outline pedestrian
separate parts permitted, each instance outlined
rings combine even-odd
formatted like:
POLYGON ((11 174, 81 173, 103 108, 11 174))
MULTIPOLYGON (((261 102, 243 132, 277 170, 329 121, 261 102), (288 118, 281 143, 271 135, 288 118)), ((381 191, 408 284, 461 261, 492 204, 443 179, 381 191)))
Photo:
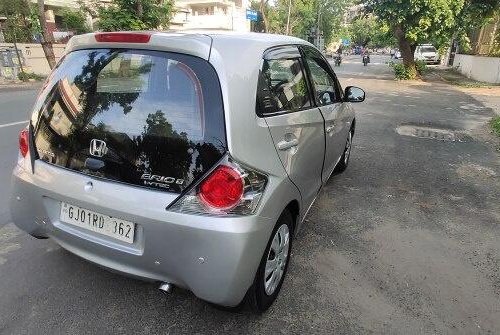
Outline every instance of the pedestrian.
POLYGON ((390 53, 391 59, 393 59, 395 55, 396 52, 394 48, 391 48, 390 53))

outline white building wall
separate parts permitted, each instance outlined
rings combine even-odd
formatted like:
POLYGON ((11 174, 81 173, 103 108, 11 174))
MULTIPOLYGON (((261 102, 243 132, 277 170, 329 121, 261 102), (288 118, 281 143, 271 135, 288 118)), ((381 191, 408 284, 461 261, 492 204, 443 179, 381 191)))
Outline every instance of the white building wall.
POLYGON ((457 68, 458 71, 469 78, 480 81, 490 83, 500 83, 500 58, 496 57, 491 57, 477 56, 461 54, 456 54, 454 60, 453 67, 457 68))
POLYGON ((246 19, 246 10, 249 4, 249 0, 238 0, 237 2, 228 0, 218 0, 214 1, 206 0, 176 0, 177 12, 172 21, 171 28, 180 30, 187 29, 216 29, 240 31, 250 31, 250 21, 246 19))

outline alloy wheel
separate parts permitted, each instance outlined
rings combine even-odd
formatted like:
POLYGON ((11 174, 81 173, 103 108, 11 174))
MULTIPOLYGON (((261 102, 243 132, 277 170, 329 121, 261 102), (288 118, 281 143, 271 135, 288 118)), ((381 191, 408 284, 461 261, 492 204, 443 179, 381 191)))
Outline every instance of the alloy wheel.
POLYGON ((352 131, 350 131, 348 135, 348 136, 344 153, 344 164, 347 165, 350 156, 352 144, 352 131))
POLYGON ((274 293, 281 281, 287 264, 290 242, 290 234, 288 226, 286 224, 282 224, 277 230, 273 238, 267 258, 264 274, 264 283, 265 293, 269 296, 274 293))

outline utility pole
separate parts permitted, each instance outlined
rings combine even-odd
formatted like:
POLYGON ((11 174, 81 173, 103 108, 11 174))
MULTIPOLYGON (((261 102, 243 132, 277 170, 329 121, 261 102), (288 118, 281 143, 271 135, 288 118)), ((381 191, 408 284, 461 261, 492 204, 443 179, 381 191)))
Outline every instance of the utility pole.
POLYGON ((24 73, 24 71, 21 59, 17 45, 17 41, 16 30, 17 28, 14 22, 13 31, 14 43, 14 47, 17 58, 21 72, 22 73, 24 73))
POLYGON ((42 31, 42 40, 41 44, 49 66, 52 70, 56 64, 55 57, 53 49, 53 37, 52 32, 49 31, 46 21, 45 12, 44 0, 37 0, 38 8, 38 16, 40 24, 42 31))
POLYGON ((318 9, 317 26, 316 30, 315 43, 314 43, 319 49, 320 45, 320 34, 321 30, 320 26, 321 18, 321 3, 319 0, 318 5, 318 9))
POLYGON ((286 30, 286 35, 289 35, 290 31, 290 23, 291 7, 291 0, 289 0, 288 9, 287 21, 286 30))

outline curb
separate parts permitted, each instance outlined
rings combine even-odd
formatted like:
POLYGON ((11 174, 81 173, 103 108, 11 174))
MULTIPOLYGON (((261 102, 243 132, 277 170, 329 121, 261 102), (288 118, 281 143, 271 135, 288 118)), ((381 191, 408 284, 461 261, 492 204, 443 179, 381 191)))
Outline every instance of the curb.
POLYGON ((26 82, 28 83, 22 82, 0 82, 0 92, 5 91, 17 90, 30 89, 36 89, 40 88, 43 84, 43 82, 26 82))

